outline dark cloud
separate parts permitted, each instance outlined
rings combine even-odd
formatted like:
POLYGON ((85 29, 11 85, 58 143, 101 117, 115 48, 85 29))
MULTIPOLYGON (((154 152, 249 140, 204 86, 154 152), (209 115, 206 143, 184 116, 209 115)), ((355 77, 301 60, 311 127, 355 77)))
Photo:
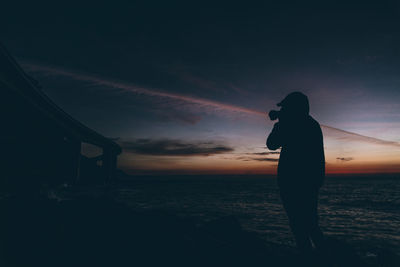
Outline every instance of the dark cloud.
MULTIPOLYGON (((277 162, 280 160, 276 158, 262 157, 239 157, 237 158, 236 159, 244 161, 264 161, 273 162, 277 162)), ((246 153, 249 154, 254 154, 252 153, 246 153)))
POLYGON ((178 140, 164 139, 136 139, 132 141, 124 141, 120 143, 124 151, 127 152, 145 155, 168 156, 206 156, 225 153, 234 151, 234 149, 225 145, 216 143, 211 141, 206 142, 186 143, 178 140))
POLYGON ((341 161, 345 161, 344 162, 353 160, 353 157, 337 157, 336 159, 341 161))
POLYGON ((249 153, 246 154, 250 155, 261 155, 259 156, 268 155, 278 155, 281 153, 277 151, 272 151, 270 152, 261 152, 249 153))
POLYGON ((242 156, 237 158, 238 160, 247 161, 261 161, 274 162, 278 162, 279 160, 279 158, 266 157, 264 156, 273 155, 278 155, 281 153, 278 151, 268 151, 266 152, 261 152, 245 153, 245 155, 252 155, 250 156, 242 156))
POLYGON ((251 158, 251 160, 258 161, 266 161, 273 162, 277 162, 280 160, 276 158, 251 158))

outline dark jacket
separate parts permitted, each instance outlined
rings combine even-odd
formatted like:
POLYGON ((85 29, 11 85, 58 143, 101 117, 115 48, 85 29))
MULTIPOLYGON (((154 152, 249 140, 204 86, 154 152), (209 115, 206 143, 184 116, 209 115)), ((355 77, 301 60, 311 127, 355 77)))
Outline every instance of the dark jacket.
POLYGON ((296 119, 289 123, 276 122, 272 130, 267 139, 266 145, 271 150, 281 149, 280 157, 278 167, 278 183, 281 188, 312 187, 320 187, 323 183, 325 175, 325 162, 322 132, 319 123, 309 115, 296 119))

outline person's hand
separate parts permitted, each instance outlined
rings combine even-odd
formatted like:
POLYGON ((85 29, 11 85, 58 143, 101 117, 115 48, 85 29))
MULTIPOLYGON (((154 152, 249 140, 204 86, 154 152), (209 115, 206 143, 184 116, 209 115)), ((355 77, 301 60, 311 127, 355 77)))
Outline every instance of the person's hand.
POLYGON ((279 119, 278 117, 279 122, 280 122, 284 123, 288 121, 287 111, 286 113, 284 109, 282 109, 280 110, 279 119))
POLYGON ((293 116, 289 111, 284 108, 280 108, 282 109, 279 112, 279 122, 280 122, 285 125, 289 125, 289 124, 293 123, 293 116))
POLYGON ((279 111, 273 110, 272 110, 268 113, 270 120, 274 121, 274 120, 278 119, 280 114, 279 111))

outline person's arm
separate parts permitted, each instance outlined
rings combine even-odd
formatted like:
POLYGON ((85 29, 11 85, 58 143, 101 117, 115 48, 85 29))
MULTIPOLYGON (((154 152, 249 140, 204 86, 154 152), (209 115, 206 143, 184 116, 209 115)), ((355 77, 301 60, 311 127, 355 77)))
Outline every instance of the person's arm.
POLYGON ((281 127, 279 122, 275 123, 273 128, 266 141, 266 146, 271 150, 275 150, 281 147, 282 145, 282 138, 281 127))
POLYGON ((318 184, 320 188, 324 183, 325 177, 325 158, 324 151, 323 134, 319 125, 318 126, 317 130, 318 138, 318 151, 317 153, 319 161, 319 179, 318 184))

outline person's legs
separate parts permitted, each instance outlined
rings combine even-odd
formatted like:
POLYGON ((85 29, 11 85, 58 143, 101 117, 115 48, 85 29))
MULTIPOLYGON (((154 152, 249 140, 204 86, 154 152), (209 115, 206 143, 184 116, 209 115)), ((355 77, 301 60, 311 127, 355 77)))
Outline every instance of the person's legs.
POLYGON ((324 245, 324 237, 322 232, 319 226, 318 217, 318 189, 312 189, 309 195, 308 203, 309 207, 308 208, 309 212, 308 217, 308 223, 307 221, 309 235, 314 245, 317 249, 322 248, 324 245))
POLYGON ((308 235, 312 241, 315 247, 315 260, 319 262, 317 266, 331 266, 332 256, 331 252, 323 234, 319 226, 318 219, 318 189, 314 189, 307 195, 310 196, 309 201, 308 207, 309 212, 307 225, 308 235))
POLYGON ((304 207, 305 202, 302 200, 304 200, 296 191, 292 190, 281 190, 281 199, 289 220, 289 224, 294 237, 296 242, 297 247, 303 255, 307 255, 311 253, 312 249, 312 244, 310 238, 309 232, 307 229, 307 220, 305 220, 304 207))
POLYGON ((312 244, 309 236, 307 233, 306 229, 297 223, 290 223, 291 229, 295 239, 297 247, 301 254, 307 255, 311 253, 312 249, 312 244))

